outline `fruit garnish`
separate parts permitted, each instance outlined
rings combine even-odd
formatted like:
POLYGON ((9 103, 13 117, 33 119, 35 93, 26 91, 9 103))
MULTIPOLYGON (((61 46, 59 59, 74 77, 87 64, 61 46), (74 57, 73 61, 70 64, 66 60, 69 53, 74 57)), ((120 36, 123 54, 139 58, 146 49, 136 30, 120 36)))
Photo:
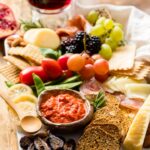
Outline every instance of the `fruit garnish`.
POLYGON ((98 53, 100 49, 101 43, 100 39, 98 37, 94 36, 90 36, 86 33, 82 31, 76 34, 74 38, 69 38, 65 40, 61 43, 61 49, 63 53, 80 53, 86 50, 90 55, 98 53))
POLYGON ((83 55, 82 56, 85 60, 85 64, 93 64, 94 62, 94 61, 90 56, 90 55, 85 52, 81 54, 83 55))
POLYGON ((79 75, 80 74, 82 79, 87 80, 93 77, 95 73, 93 67, 93 65, 91 64, 87 64, 79 71, 79 75))
POLYGON ((50 79, 55 79, 61 76, 62 74, 62 69, 58 62, 55 60, 50 58, 46 58, 42 60, 42 66, 44 70, 50 79))
MULTIPOLYGON (((116 48, 120 46, 120 42, 122 44, 124 40, 124 33, 122 27, 122 25, 116 22, 109 18, 101 17, 100 16, 97 20, 95 25, 91 28, 90 35, 99 37, 100 39, 102 44, 107 44, 110 46, 109 50, 109 55, 110 53, 110 47, 111 49, 111 50, 115 50, 116 48)), ((102 52, 104 56, 104 58, 108 59, 111 57, 106 56, 107 54, 107 52, 102 52)), ((102 46, 101 49, 104 49, 102 46)), ((108 51, 108 48, 107 49, 108 51)))
POLYGON ((95 74, 102 75, 104 75, 108 73, 109 71, 109 65, 107 61, 103 59, 99 59, 95 61, 93 66, 94 68, 95 74))
POLYGON ((107 44, 102 44, 101 49, 99 52, 100 55, 105 59, 109 60, 112 56, 112 51, 111 47, 107 44))
POLYGON ((62 69, 63 70, 67 70, 68 69, 67 62, 68 60, 71 55, 72 54, 67 54, 60 56, 57 61, 61 67, 62 69))
POLYGON ((106 100, 105 99, 105 93, 102 91, 100 91, 97 95, 95 101, 94 99, 93 104, 95 111, 101 107, 104 106, 106 100))
POLYGON ((74 55, 70 56, 67 62, 68 69, 72 71, 79 71, 84 67, 85 63, 85 59, 79 54, 72 54, 74 55))
POLYGON ((16 21, 14 15, 12 11, 8 6, 1 3, 0 4, 0 39, 10 35, 16 32, 19 26, 16 21))
POLYGON ((87 16, 87 20, 92 24, 95 24, 98 18, 99 14, 99 12, 94 10, 93 10, 89 12, 87 16))

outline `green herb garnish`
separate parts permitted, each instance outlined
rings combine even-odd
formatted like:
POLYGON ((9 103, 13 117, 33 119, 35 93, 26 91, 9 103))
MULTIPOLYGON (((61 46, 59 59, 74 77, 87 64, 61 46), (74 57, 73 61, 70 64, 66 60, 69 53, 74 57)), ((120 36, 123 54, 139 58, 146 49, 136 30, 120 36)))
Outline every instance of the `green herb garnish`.
POLYGON ((104 106, 106 100, 105 99, 105 93, 102 91, 100 91, 96 97, 96 98, 93 102, 94 109, 95 111, 103 106, 104 106))
POLYGON ((9 81, 5 81, 6 86, 9 88, 13 86, 14 84, 15 86, 15 84, 9 81))
POLYGON ((32 21, 28 21, 20 20, 21 26, 24 30, 24 31, 28 31, 29 29, 36 28, 44 28, 43 24, 39 21, 33 22, 32 21))

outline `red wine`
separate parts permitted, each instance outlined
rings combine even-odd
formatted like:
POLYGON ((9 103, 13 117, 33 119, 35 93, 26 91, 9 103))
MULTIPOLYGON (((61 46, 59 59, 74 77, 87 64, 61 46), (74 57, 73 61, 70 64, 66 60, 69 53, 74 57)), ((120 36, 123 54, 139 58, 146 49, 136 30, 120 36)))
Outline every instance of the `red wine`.
POLYGON ((56 9, 59 9, 65 7, 70 4, 71 0, 28 0, 30 4, 34 6, 35 7, 42 9, 46 9, 49 10, 54 9, 52 10, 56 9))

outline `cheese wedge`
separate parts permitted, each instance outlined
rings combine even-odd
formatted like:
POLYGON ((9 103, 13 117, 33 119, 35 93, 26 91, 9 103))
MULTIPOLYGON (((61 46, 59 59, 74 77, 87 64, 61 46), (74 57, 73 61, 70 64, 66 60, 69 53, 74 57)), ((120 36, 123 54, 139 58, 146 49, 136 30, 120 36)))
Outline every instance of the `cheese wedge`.
POLYGON ((123 146, 125 150, 142 150, 143 145, 147 130, 150 120, 150 94, 147 99, 145 101, 143 105, 140 109, 136 116, 135 117, 130 127, 126 137, 124 141, 123 146))
POLYGON ((125 89, 127 97, 132 98, 137 98, 146 99, 147 97, 150 93, 150 84, 126 84, 125 87, 125 89))
POLYGON ((47 48, 56 49, 58 48, 60 44, 60 40, 58 34, 57 36, 56 32, 50 29, 46 28, 41 28, 39 29, 31 29, 27 31, 24 35, 24 39, 26 42, 42 48, 47 48))
POLYGON ((143 81, 140 81, 134 80, 128 77, 121 77, 113 76, 109 78, 107 78, 109 79, 105 81, 103 85, 105 87, 107 88, 105 89, 108 89, 114 92, 117 91, 117 92, 121 92, 125 94, 126 94, 125 85, 132 83, 143 83, 143 81))

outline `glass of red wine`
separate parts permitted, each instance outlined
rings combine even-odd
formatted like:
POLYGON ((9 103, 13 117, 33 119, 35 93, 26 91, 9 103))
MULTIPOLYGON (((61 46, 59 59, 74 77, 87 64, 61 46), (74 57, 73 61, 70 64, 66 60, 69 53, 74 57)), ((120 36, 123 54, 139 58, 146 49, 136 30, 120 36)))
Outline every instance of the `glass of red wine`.
POLYGON ((71 3, 72 0, 28 0, 28 1, 32 7, 32 15, 33 21, 35 21, 40 20, 44 25, 48 27, 57 28, 58 26, 62 26, 64 21, 68 18, 68 10, 70 9, 71 3))

